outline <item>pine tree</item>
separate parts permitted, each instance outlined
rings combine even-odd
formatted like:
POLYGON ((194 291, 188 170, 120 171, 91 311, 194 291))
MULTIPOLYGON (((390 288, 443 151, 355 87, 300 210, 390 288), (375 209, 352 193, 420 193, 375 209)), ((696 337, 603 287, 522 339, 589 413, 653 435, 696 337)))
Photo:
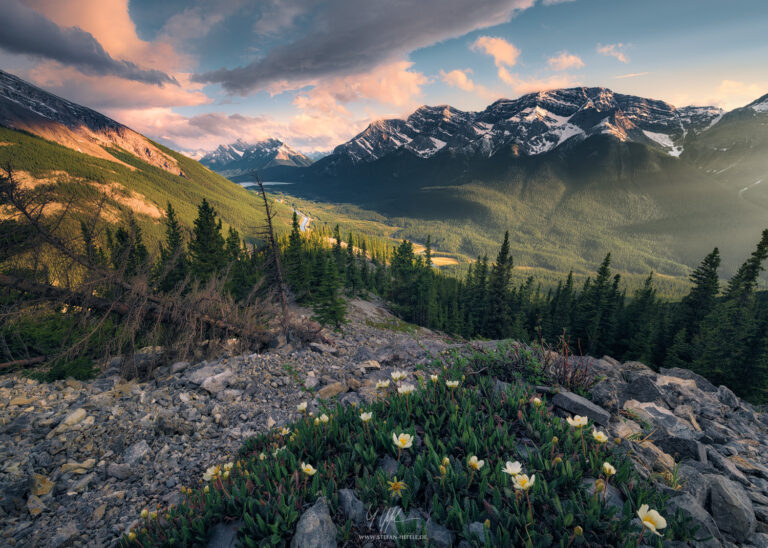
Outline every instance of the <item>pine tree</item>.
POLYGON ((508 335, 508 326, 510 317, 508 304, 509 298, 508 292, 513 262, 510 252, 509 237, 510 232, 506 231, 502 245, 491 271, 488 283, 488 301, 485 331, 486 336, 493 339, 500 339, 508 335))
POLYGON ((643 287, 637 290, 624 315, 627 320, 624 327, 621 355, 623 360, 636 360, 648 364, 652 363, 655 339, 658 327, 657 321, 658 315, 658 309, 656 291, 653 285, 653 273, 651 273, 645 281, 643 287))
POLYGON ((110 231, 107 233, 108 239, 108 246, 110 249, 110 256, 113 267, 118 270, 124 269, 125 276, 130 277, 136 276, 146 266, 149 254, 142 240, 142 232, 132 215, 128 221, 128 227, 118 227, 113 239, 110 231))
POLYGON ((206 281, 217 272, 221 271, 226 266, 227 258, 225 248, 225 242, 222 232, 221 221, 217 223, 215 209, 204 198, 198 209, 198 215, 194 222, 192 238, 189 244, 189 264, 191 272, 201 280, 206 281))
MULTIPOLYGON (((346 303, 339 295, 339 290, 340 286, 338 276, 338 270, 336 265, 332 259, 331 261, 323 259, 323 272, 322 281, 319 287, 315 307, 315 318, 321 323, 325 325, 331 325, 337 328, 341 326, 344 321, 346 313, 346 303)), ((326 257, 322 253, 321 257, 326 257)))
POLYGON ((332 250, 334 260, 337 267, 337 274, 343 279, 345 275, 345 258, 343 252, 342 241, 339 224, 334 227, 333 233, 334 243, 332 250))
POLYGON ((356 263, 357 263, 354 250, 352 233, 350 232, 348 236, 348 241, 346 253, 345 264, 346 277, 345 284, 352 296, 357 296, 357 293, 361 290, 362 282, 361 275, 356 263))
POLYGON ((305 256, 304 241, 300 232, 300 226, 297 213, 293 211, 292 227, 286 252, 287 279, 299 301, 303 300, 306 296, 309 289, 310 275, 308 267, 309 263, 309 258, 305 256))
POLYGON ((664 360, 665 367, 688 367, 693 359, 693 341, 699 332, 702 320, 710 313, 715 306, 720 289, 720 284, 717 272, 721 262, 719 251, 716 247, 689 276, 693 286, 688 294, 684 297, 674 311, 674 317, 671 331, 673 340, 669 343, 672 354, 664 360), (684 340, 678 336, 679 332, 684 332, 684 340))
POLYGON ((182 228, 177 218, 173 206, 168 202, 165 223, 165 241, 160 247, 160 257, 155 271, 159 290, 165 292, 175 289, 187 276, 187 259, 183 244, 182 228))

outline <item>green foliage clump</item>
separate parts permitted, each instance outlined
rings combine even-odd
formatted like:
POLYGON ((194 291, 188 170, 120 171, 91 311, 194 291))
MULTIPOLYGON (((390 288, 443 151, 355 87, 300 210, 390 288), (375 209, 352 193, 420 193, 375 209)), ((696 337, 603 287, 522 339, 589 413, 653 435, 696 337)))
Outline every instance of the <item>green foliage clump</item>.
MULTIPOLYGON (((339 509, 338 490, 352 488, 373 515, 379 516, 390 506, 400 506, 406 512, 418 508, 473 545, 569 546, 575 542, 597 545, 634 546, 646 541, 661 546, 662 539, 642 530, 635 513, 644 503, 664 514, 666 497, 639 476, 621 448, 611 441, 597 441, 590 426, 578 430, 552 414, 545 403, 536 398, 531 386, 523 382, 498 390, 492 377, 475 375, 456 360, 433 379, 428 376, 418 380, 419 387, 406 395, 391 387, 372 404, 363 408, 339 406, 316 417, 301 413, 293 424, 248 440, 232 463, 209 469, 202 488, 182 489, 186 496, 180 506, 148 515, 140 528, 122 538, 122 545, 161 546, 205 544, 209 529, 218 522, 243 519, 238 538, 245 546, 288 545, 301 513, 321 494, 328 498, 340 541, 354 541, 356 536, 371 532, 344 521, 339 509), (603 491, 589 493, 587 478, 611 485, 620 491, 625 501, 619 508, 608 505, 603 491), (507 462, 518 461, 532 483, 529 489, 518 489, 523 479, 504 472, 507 462), (397 461, 396 478, 388 477, 379 464, 384 456, 397 461), (486 540, 473 536, 468 529, 472 522, 486 523, 486 540), (412 435, 412 443, 401 449, 395 445, 393 437, 412 435), (617 470, 607 475, 603 466, 606 461, 617 470), (317 472, 308 475, 302 465, 310 464, 317 472), (484 462, 473 469, 472 456, 484 462), (458 387, 448 387, 448 380, 457 380, 458 387), (372 413, 368 421, 363 413, 372 413)), ((670 526, 660 531, 666 539, 687 539, 693 533, 679 515, 665 515, 670 526)), ((424 534, 417 523, 401 524, 401 532, 424 534)))

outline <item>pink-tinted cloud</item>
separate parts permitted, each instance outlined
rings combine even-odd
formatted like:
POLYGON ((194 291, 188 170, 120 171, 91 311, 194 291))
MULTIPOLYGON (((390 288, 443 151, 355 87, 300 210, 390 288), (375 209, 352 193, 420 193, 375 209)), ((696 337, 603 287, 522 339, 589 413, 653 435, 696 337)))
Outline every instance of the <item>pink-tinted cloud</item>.
POLYGON ((511 43, 502 38, 486 36, 481 36, 472 44, 471 49, 476 51, 480 51, 493 57, 495 65, 500 68, 505 67, 511 67, 515 65, 520 54, 520 50, 511 43))
POLYGON ((630 73, 614 76, 614 79, 621 79, 634 78, 644 76, 649 74, 649 72, 645 71, 647 72, 631 73, 630 73))
POLYGON ((456 69, 449 72, 440 71, 440 76, 443 81, 450 86, 473 94, 486 101, 490 101, 498 98, 498 94, 494 93, 486 87, 477 83, 469 76, 472 72, 471 69, 460 70, 456 69))
POLYGON ((562 71, 572 69, 579 69, 585 67, 584 63, 580 57, 563 50, 557 55, 548 59, 548 66, 554 70, 562 71))
POLYGON ((610 56, 615 58, 619 61, 623 63, 629 63, 629 59, 625 53, 626 45, 622 43, 612 44, 602 45, 598 44, 597 48, 597 52, 605 56, 610 56))
POLYGON ((189 75, 178 73, 175 76, 180 85, 159 87, 111 76, 102 76, 84 75, 71 67, 66 67, 54 62, 45 62, 36 65, 20 76, 50 92, 78 103, 108 113, 116 109, 182 106, 193 106, 209 103, 213 101, 203 93, 199 84, 192 84, 189 80, 189 75))
POLYGON ((25 4, 38 11, 59 25, 70 27, 78 27, 92 34, 105 50, 113 56, 167 72, 192 68, 192 60, 177 53, 169 43, 160 41, 149 42, 141 39, 138 35, 128 9, 129 0, 27 0, 23 0, 25 4))
POLYGON ((523 78, 510 72, 502 66, 499 70, 499 76, 502 81, 508 85, 518 94, 524 94, 555 89, 578 86, 580 84, 568 74, 557 74, 542 78, 523 78))

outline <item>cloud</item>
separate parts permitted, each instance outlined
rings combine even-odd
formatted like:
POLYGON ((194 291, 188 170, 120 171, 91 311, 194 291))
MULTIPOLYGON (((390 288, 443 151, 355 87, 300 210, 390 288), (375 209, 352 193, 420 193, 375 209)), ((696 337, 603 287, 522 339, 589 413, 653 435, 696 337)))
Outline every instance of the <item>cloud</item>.
POLYGON ((629 59, 623 51, 627 46, 621 43, 602 45, 598 44, 597 48, 597 52, 601 54, 601 55, 615 57, 619 61, 623 63, 629 63, 629 59))
POLYGON ((476 85, 468 75, 471 71, 471 69, 464 70, 453 70, 447 73, 441 69, 440 73, 442 80, 452 87, 455 87, 470 92, 476 90, 476 85))
POLYGON ((495 65, 500 68, 505 67, 510 67, 515 65, 520 54, 520 50, 513 45, 502 38, 486 36, 481 36, 472 44, 471 49, 475 51, 480 51, 493 57, 495 65))
POLYGON ((631 73, 630 73, 614 76, 614 79, 622 79, 639 77, 644 76, 649 74, 649 72, 645 71, 647 72, 631 73))
POLYGON ((554 70, 561 71, 571 69, 579 69, 585 67, 584 63, 580 57, 576 55, 568 53, 567 51, 563 51, 558 55, 548 59, 548 65, 554 70))
POLYGON ((440 71, 440 76, 443 82, 452 87, 460 89, 464 91, 472 93, 485 100, 495 100, 499 95, 493 92, 484 86, 473 81, 469 74, 472 73, 471 69, 460 70, 456 69, 449 72, 440 71))
POLYGON ((543 5, 554 5, 563 3, 567 3, 575 1, 576 0, 543 0, 543 5))
POLYGON ((526 78, 511 73, 502 66, 499 70, 499 76, 502 81, 508 85, 518 94, 525 94, 554 89, 573 87, 580 84, 567 74, 557 74, 544 78, 526 78))
POLYGON ((768 82, 755 82, 749 83, 741 81, 727 80, 722 80, 717 89, 717 96, 715 102, 721 105, 727 105, 727 108, 736 108, 750 103, 764 95, 768 89, 768 82))
POLYGON ((290 21, 300 18, 304 27, 300 36, 272 48, 261 57, 243 66, 231 69, 224 68, 196 75, 196 81, 207 83, 220 83, 230 93, 246 94, 252 91, 264 89, 277 82, 299 89, 307 82, 326 77, 336 77, 365 72, 369 68, 402 59, 413 50, 465 34, 470 31, 506 22, 518 11, 532 6, 536 0, 489 0, 479 3, 472 0, 397 0, 393 2, 371 2, 362 7, 351 8, 347 0, 326 0, 320 9, 313 0, 292 0, 281 3, 281 9, 290 10, 290 21))
POLYGON ((72 67, 66 67, 54 62, 46 61, 18 75, 50 92, 79 104, 101 111, 109 115, 115 110, 139 108, 183 106, 195 106, 209 103, 213 100, 202 92, 202 85, 191 83, 188 74, 179 73, 175 75, 180 85, 158 87, 140 82, 124 79, 114 76, 103 76, 83 75, 72 67))
POLYGON ((277 138, 304 152, 326 151, 356 135, 368 124, 368 119, 347 120, 342 116, 336 116, 315 111, 302 111, 284 122, 266 115, 254 116, 216 112, 185 116, 167 108, 149 108, 145 109, 126 109, 113 113, 116 119, 134 129, 174 148, 192 153, 212 150, 222 143, 228 143, 240 138, 246 141, 257 141, 269 138, 277 138))
POLYGON ((3 29, 0 35, 0 48, 11 53, 32 56, 55 61, 75 68, 87 75, 108 75, 153 85, 178 84, 175 78, 162 71, 155 69, 143 69, 131 61, 112 58, 92 34, 77 27, 61 27, 44 15, 15 0, 3 0, 0 4, 0 18, 3 22, 3 29))

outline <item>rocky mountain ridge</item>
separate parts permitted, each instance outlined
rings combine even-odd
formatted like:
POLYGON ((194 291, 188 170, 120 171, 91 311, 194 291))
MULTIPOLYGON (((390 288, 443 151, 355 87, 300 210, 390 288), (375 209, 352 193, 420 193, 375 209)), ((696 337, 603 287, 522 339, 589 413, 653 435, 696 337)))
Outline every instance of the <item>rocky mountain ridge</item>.
POLYGON ((100 113, 47 92, 13 75, 0 70, 0 125, 29 132, 77 151, 114 162, 121 162, 106 150, 111 147, 118 147, 136 156, 147 163, 176 175, 184 175, 175 159, 164 152, 148 139, 124 125, 100 113))
POLYGON ((267 139, 253 143, 238 139, 233 143, 226 145, 220 145, 217 149, 202 156, 199 161, 207 167, 225 176, 246 175, 254 171, 276 166, 305 167, 311 165, 313 161, 301 153, 294 150, 278 139, 267 139))
POLYGON ((593 135, 608 134, 622 141, 638 142, 661 149, 674 156, 682 153, 685 137, 690 133, 698 133, 715 124, 724 113, 720 108, 691 106, 678 109, 663 101, 616 93, 607 88, 597 87, 591 88, 581 87, 531 93, 516 99, 500 99, 479 112, 465 112, 446 105, 420 107, 406 119, 377 120, 348 142, 334 148, 333 156, 355 163, 374 161, 403 148, 422 158, 430 158, 442 150, 458 154, 491 156, 503 148, 513 147, 518 154, 536 155, 551 151, 571 139, 584 139, 593 135))

